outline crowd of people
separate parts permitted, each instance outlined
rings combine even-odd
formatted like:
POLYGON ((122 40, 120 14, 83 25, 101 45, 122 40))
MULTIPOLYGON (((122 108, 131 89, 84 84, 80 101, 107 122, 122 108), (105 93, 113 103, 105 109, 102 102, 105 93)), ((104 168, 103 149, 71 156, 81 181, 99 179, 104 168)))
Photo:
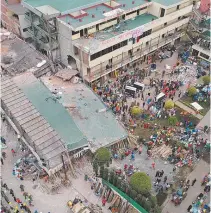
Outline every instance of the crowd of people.
POLYGON ((7 184, 2 182, 2 191, 1 189, 2 200, 4 197, 4 199, 8 205, 1 204, 3 205, 2 206, 1 212, 4 213, 8 213, 13 211, 15 213, 22 213, 26 212, 28 213, 32 213, 32 211, 30 209, 31 206, 33 206, 32 202, 33 200, 32 195, 31 195, 23 190, 25 189, 24 185, 21 184, 20 187, 21 192, 23 193, 24 201, 17 197, 16 193, 14 193, 13 189, 9 189, 7 184))
MULTIPOLYGON (((210 183, 211 177, 210 172, 203 177, 203 178, 201 182, 201 186, 204 186, 204 192, 201 192, 192 203, 192 204, 189 205, 187 209, 188 212, 196 213, 201 212, 206 213, 210 212, 210 208, 209 197, 208 195, 210 191, 210 183)), ((195 186, 194 185, 196 181, 196 180, 195 178, 192 182, 191 186, 195 186)), ((190 182, 189 180, 186 182, 190 182)))

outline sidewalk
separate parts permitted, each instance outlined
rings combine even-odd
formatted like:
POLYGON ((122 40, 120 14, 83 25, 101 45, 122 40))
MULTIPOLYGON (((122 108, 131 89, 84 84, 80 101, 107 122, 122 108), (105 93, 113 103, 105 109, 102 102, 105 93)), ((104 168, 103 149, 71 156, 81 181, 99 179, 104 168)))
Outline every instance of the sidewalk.
POLYGON ((187 196, 182 202, 179 206, 176 206, 169 200, 164 207, 162 213, 186 213, 187 211, 188 206, 194 201, 201 192, 203 192, 204 187, 201 187, 201 180, 203 179, 204 175, 208 173, 210 170, 210 166, 205 161, 201 160, 200 160, 195 169, 189 175, 186 180, 190 179, 190 184, 192 180, 196 178, 197 181, 196 182, 194 186, 190 186, 190 187, 187 193, 187 196))

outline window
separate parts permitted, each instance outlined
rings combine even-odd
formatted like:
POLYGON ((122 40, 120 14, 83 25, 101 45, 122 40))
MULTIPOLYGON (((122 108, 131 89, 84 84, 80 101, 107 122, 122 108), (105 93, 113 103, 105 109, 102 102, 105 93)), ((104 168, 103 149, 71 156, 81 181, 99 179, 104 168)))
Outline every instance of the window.
POLYGON ((25 29, 24 27, 23 32, 27 32, 28 31, 26 27, 25 29))
POLYGON ((209 59, 209 56, 203 53, 200 53, 200 56, 206 59, 209 59))
POLYGON ((121 45, 122 47, 127 45, 128 44, 128 40, 126 40, 120 43, 123 45, 121 45))
POLYGON ((102 55, 108 54, 108 53, 112 52, 112 47, 108 47, 110 48, 107 48, 103 50, 102 51, 102 55))
POLYGON ((181 16, 179 16, 178 19, 179 21, 181 18, 181 16))
POLYGON ((162 34, 162 38, 166 37, 165 36, 165 34, 162 34))
POLYGON ((147 9, 147 6, 146 6, 142 8, 141 7, 138 11, 137 9, 137 15, 139 15, 139 13, 142 9, 143 10, 147 9))
POLYGON ((168 25, 167 24, 167 23, 168 22, 164 23, 164 26, 168 25))
POLYGON ((100 57, 102 55, 102 51, 101 51, 99 52, 98 52, 90 56, 90 59, 91 61, 95 59, 100 57))
POLYGON ((79 31, 72 31, 72 35, 75 35, 79 33, 79 31))
POLYGON ((127 13, 126 16, 130 15, 137 12, 138 11, 134 11, 127 13))
POLYGON ((176 9, 179 10, 180 4, 179 6, 178 4, 176 9))
POLYGON ((145 37, 151 34, 152 33, 152 29, 149 30, 144 32, 140 37, 141 38, 145 37))
POLYGON ((146 42, 146 46, 150 45, 149 44, 149 42, 146 42))
POLYGON ((113 51, 120 48, 120 43, 113 45, 113 51))

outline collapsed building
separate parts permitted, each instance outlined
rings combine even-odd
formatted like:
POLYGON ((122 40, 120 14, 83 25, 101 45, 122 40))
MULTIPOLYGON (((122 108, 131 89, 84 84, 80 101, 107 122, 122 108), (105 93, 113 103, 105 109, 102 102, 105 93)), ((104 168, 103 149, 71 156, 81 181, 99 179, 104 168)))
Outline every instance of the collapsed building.
POLYGON ((90 88, 88 88, 85 84, 81 83, 79 77, 77 82, 73 83, 68 81, 78 73, 75 71, 68 71, 67 81, 63 81, 59 76, 65 78, 65 70, 62 70, 56 74, 58 76, 50 75, 55 72, 51 68, 50 62, 43 56, 23 41, 15 37, 5 37, 2 43, 2 52, 3 57, 8 58, 9 62, 1 62, 2 71, 1 88, 2 88, 1 101, 2 110, 15 126, 22 139, 36 157, 40 165, 49 175, 54 173, 61 169, 65 165, 71 166, 71 157, 78 158, 88 149, 94 152, 101 147, 106 147, 114 145, 127 139, 128 135, 123 126, 118 122, 113 114, 106 107, 90 88), (42 76, 41 79, 36 78, 42 76))

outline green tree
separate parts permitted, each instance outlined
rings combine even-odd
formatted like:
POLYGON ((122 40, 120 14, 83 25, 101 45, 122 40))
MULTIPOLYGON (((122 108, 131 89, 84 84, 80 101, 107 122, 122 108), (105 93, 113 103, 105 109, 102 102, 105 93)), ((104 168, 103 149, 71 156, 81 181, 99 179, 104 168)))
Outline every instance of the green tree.
POLYGON ((107 181, 108 179, 108 169, 106 168, 105 167, 103 175, 103 179, 107 181))
POLYGON ((135 199, 136 198, 138 194, 135 190, 131 190, 130 198, 131 197, 133 199, 135 199))
POLYGON ((153 208, 155 208, 157 204, 157 200, 156 196, 151 196, 150 195, 149 200, 153 208))
POLYGON ((143 205, 143 208, 149 212, 150 212, 151 207, 151 203, 149 201, 145 201, 143 205))
POLYGON ((141 205, 142 199, 142 195, 141 194, 137 194, 137 196, 135 200, 136 200, 139 205, 141 205))
POLYGON ((121 183, 121 192, 122 190, 125 194, 126 193, 127 185, 123 180, 121 183))
POLYGON ((142 111, 140 107, 138 106, 133 106, 131 109, 131 114, 135 116, 139 116, 140 115, 142 111))
POLYGON ((95 173, 96 177, 98 174, 98 168, 99 170, 97 162, 93 162, 93 169, 95 173))
POLYGON ((191 86, 188 90, 188 95, 192 97, 193 96, 197 93, 197 89, 193 86, 191 86))
POLYGON ((150 177, 145 174, 146 173, 141 172, 137 172, 133 174, 130 179, 130 184, 131 188, 135 190, 136 192, 141 193, 145 193, 150 191, 152 186, 151 187, 151 182, 150 177))
POLYGON ((99 148, 96 152, 94 156, 94 161, 96 161, 99 165, 103 165, 108 163, 109 162, 110 162, 111 155, 108 149, 104 147, 100 147, 102 148, 99 148))
POLYGON ((202 79, 204 84, 204 85, 208 85, 211 81, 211 79, 209 75, 205 76, 204 75, 202 79))
POLYGON ((112 185, 114 181, 114 171, 111 171, 109 175, 109 181, 112 185))
POLYGON ((115 174, 114 173, 113 184, 115 186, 117 186, 118 178, 119 177, 115 174))
POLYGON ((177 117, 175 116, 170 116, 168 119, 168 123, 171 125, 175 126, 178 121, 177 117))
POLYGON ((161 207, 157 205, 154 209, 154 213, 161 213, 162 212, 161 207))
POLYGON ((170 99, 166 101, 164 107, 166 109, 172 109, 174 106, 174 102, 170 99))
POLYGON ((100 167, 100 177, 102 178, 104 174, 104 166, 102 164, 100 167))

